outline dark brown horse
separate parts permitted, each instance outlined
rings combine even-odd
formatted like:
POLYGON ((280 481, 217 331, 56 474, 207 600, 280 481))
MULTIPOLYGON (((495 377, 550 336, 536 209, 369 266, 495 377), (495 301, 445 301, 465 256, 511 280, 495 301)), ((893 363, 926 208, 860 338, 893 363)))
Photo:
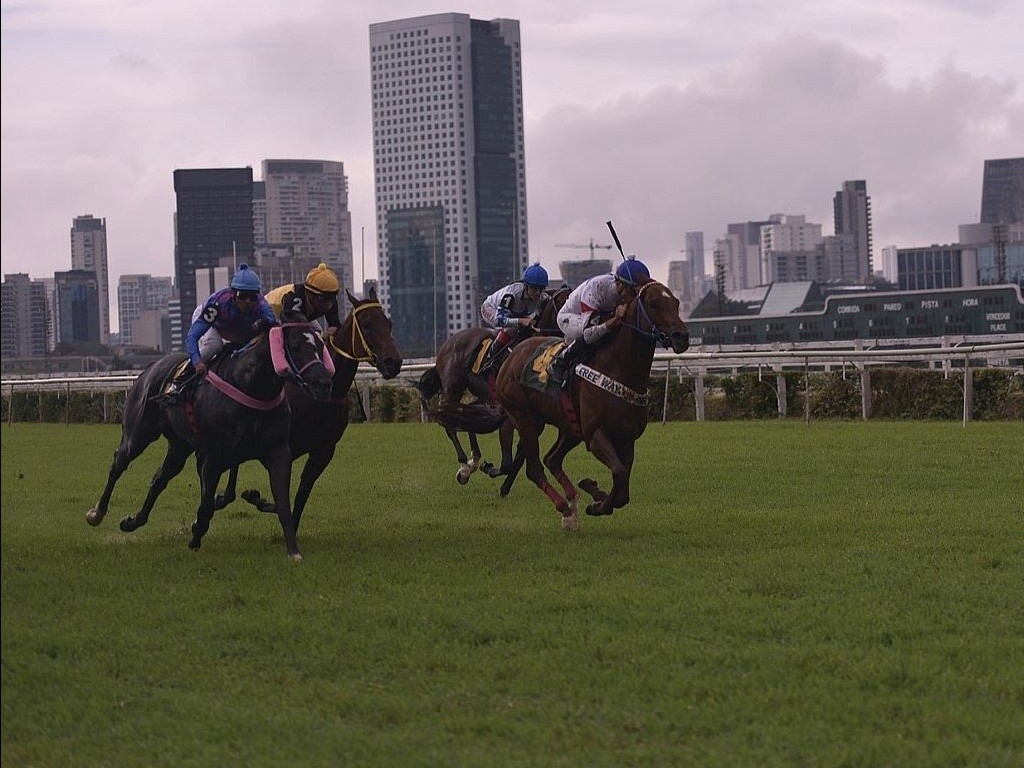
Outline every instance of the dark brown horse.
POLYGON ((499 373, 495 386, 496 401, 503 407, 520 437, 520 449, 525 452, 527 476, 547 495, 562 516, 563 527, 574 531, 578 525, 578 493, 563 468, 564 456, 581 442, 612 472, 612 491, 602 491, 594 480, 582 480, 578 486, 595 499, 586 509, 588 515, 606 515, 629 503, 629 485, 636 441, 643 433, 647 423, 647 388, 656 345, 670 346, 677 353, 685 351, 689 343, 689 331, 679 316, 679 301, 666 286, 651 280, 640 285, 637 295, 628 305, 623 321, 593 353, 570 382, 567 407, 560 396, 534 388, 527 381, 540 348, 554 343, 546 338, 528 339, 513 349, 499 373), (558 428, 558 439, 541 462, 539 437, 547 423, 558 428), (545 465, 561 486, 564 496, 546 479, 545 465))
MULTIPOLYGON (((435 365, 424 372, 417 384, 425 409, 430 398, 440 392, 442 405, 450 408, 461 401, 467 392, 479 403, 493 403, 492 387, 499 369, 508 353, 508 348, 485 370, 473 372, 483 343, 495 335, 489 328, 474 327, 462 330, 449 337, 436 352, 435 365)), ((458 436, 459 428, 442 425, 455 450, 459 466, 456 477, 459 484, 466 484, 473 472, 479 469, 491 477, 507 476, 499 492, 504 498, 509 492, 516 473, 509 473, 512 466, 511 447, 513 432, 511 425, 500 427, 499 432, 502 459, 500 468, 483 460, 477 434, 494 431, 495 425, 481 426, 479 432, 467 431, 471 453, 468 457, 458 436)), ((572 289, 564 288, 546 292, 547 298, 542 304, 533 323, 526 332, 526 336, 562 336, 556 321, 558 313, 572 289)), ((504 417, 495 410, 494 415, 496 421, 504 421, 504 417)))
POLYGON ((291 415, 283 393, 286 378, 308 390, 313 398, 328 399, 333 369, 325 366, 326 353, 316 327, 304 322, 288 322, 254 338, 247 346, 233 352, 226 350, 211 362, 209 372, 199 383, 191 397, 171 405, 160 398, 163 387, 185 357, 182 353, 170 354, 148 367, 135 381, 126 398, 121 441, 112 461, 105 487, 97 504, 85 515, 89 525, 98 526, 106 515, 114 486, 129 464, 162 435, 167 439, 167 454, 151 481, 147 496, 138 514, 121 519, 120 529, 129 533, 145 525, 157 498, 172 478, 179 474, 189 456, 196 452, 201 495, 189 547, 198 549, 214 515, 216 487, 223 473, 245 461, 257 458, 268 471, 275 509, 283 531, 288 555, 295 560, 301 560, 290 503, 291 460, 287 441, 291 415))
MULTIPOLYGON (((328 402, 312 397, 301 387, 286 384, 285 393, 293 415, 288 442, 293 462, 302 456, 307 456, 292 506, 292 513, 296 531, 313 486, 334 457, 337 446, 349 423, 349 394, 360 362, 370 362, 386 380, 394 379, 400 372, 403 360, 392 334, 392 324, 378 300, 375 292, 371 292, 365 300, 359 300, 349 293, 348 297, 352 308, 345 321, 327 341, 336 369, 328 402)), ((273 502, 262 498, 258 490, 242 491, 242 498, 266 513, 274 511, 273 502)), ((234 500, 237 478, 237 466, 231 471, 224 495, 218 498, 218 505, 223 506, 234 500)))

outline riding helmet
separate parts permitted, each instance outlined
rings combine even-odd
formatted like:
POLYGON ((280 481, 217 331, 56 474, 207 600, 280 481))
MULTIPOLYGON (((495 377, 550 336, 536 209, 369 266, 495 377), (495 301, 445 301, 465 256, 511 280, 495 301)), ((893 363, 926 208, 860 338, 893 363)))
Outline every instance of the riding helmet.
POLYGON ((235 290, 261 292, 261 282, 259 277, 247 264, 242 263, 230 282, 230 288, 235 290))
POLYGON ((319 294, 335 294, 339 292, 340 288, 340 282, 337 276, 325 263, 321 262, 318 266, 311 270, 307 275, 305 279, 305 286, 308 291, 319 294))
POLYGON ((525 269, 522 276, 522 282, 530 286, 536 286, 546 290, 549 280, 547 272, 538 262, 525 269))
POLYGON ((638 279, 650 279, 650 274, 648 268, 641 262, 633 257, 623 261, 617 268, 615 272, 616 279, 630 285, 635 285, 638 279))

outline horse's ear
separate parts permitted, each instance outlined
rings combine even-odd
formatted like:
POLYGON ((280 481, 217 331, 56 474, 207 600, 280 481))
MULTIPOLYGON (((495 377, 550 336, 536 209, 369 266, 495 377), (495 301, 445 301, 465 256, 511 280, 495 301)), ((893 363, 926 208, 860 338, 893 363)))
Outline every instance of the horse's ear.
POLYGON ((346 293, 348 297, 350 303, 354 306, 358 304, 359 300, 346 288, 346 293))
POLYGON ((378 301, 378 296, 376 286, 372 285, 368 291, 367 298, 373 301, 378 301))

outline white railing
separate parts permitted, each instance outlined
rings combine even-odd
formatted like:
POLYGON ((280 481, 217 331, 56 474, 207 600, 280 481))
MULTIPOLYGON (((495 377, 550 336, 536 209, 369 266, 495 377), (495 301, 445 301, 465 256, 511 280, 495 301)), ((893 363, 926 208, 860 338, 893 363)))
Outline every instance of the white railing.
MULTIPOLYGON (((697 420, 704 420, 704 376, 753 369, 775 375, 780 415, 786 416, 786 381, 782 373, 788 370, 831 370, 836 367, 849 368, 861 378, 862 414, 865 419, 870 415, 870 368, 911 362, 928 364, 942 369, 948 377, 954 369, 967 371, 981 363, 1013 368, 1024 376, 1024 336, 1016 341, 1004 341, 997 343, 967 343, 919 348, 886 346, 871 348, 803 348, 732 351, 721 349, 680 353, 656 353, 651 377, 691 376, 695 378, 697 420)), ((32 393, 49 391, 110 393, 129 390, 141 371, 77 375, 57 374, 41 376, 8 377, 0 380, 0 393, 11 398, 15 391, 32 393)), ((367 408, 370 386, 385 385, 411 386, 433 364, 433 360, 421 358, 404 361, 401 374, 391 382, 385 381, 376 370, 366 363, 360 365, 355 379, 367 408)), ((971 377, 964 376, 964 423, 969 422, 972 406, 971 377)), ((662 421, 667 409, 668 387, 665 387, 662 421)), ((805 397, 805 418, 809 420, 810 399, 805 397)))

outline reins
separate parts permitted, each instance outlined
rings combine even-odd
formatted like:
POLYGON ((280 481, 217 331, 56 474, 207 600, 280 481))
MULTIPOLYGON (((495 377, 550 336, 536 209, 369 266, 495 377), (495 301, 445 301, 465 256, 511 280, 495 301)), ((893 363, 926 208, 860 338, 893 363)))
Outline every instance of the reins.
POLYGON ((365 309, 377 308, 382 310, 382 305, 378 302, 368 302, 354 307, 350 314, 352 324, 351 343, 351 352, 344 350, 335 343, 333 334, 327 341, 331 348, 341 357, 357 362, 366 362, 375 363, 377 355, 370 347, 359 324, 358 313, 365 309), (356 356, 357 340, 366 354, 360 356, 356 356))

